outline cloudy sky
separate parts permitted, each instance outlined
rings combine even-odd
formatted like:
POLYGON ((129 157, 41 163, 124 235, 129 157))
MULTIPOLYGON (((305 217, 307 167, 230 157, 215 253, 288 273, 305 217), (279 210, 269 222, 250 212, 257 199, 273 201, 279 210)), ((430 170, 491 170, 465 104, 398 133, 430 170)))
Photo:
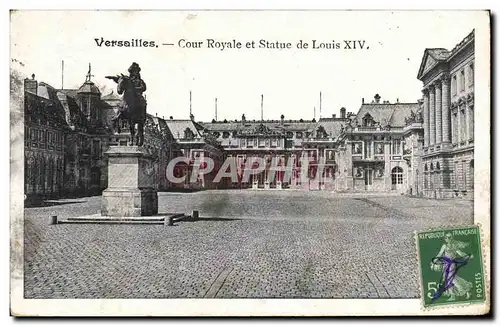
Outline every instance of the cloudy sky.
POLYGON ((103 76, 126 72, 132 62, 138 62, 142 69, 141 74, 147 85, 148 113, 166 117, 189 118, 189 91, 192 91, 192 110, 197 120, 210 121, 215 117, 215 98, 218 97, 218 120, 233 120, 245 114, 248 119, 260 119, 260 94, 264 94, 264 119, 278 119, 282 113, 288 119, 308 119, 319 116, 319 93, 322 92, 322 116, 338 115, 342 106, 353 112, 358 111, 362 98, 369 102, 377 92, 385 101, 415 102, 420 96, 422 84, 416 77, 425 48, 440 47, 451 49, 476 27, 484 25, 487 15, 481 12, 452 11, 448 12, 427 11, 403 12, 373 11, 252 11, 240 12, 218 11, 141 11, 77 11, 69 12, 48 11, 14 12, 11 17, 11 56, 24 64, 14 66, 26 75, 35 74, 37 80, 46 82, 57 88, 61 87, 61 61, 64 60, 64 88, 77 88, 84 82, 90 62, 94 82, 107 93, 116 86, 103 76), (98 47, 94 38, 107 40, 124 40, 140 39, 155 42, 159 47, 98 47), (292 49, 284 50, 262 49, 245 49, 246 42, 260 39, 292 43, 292 49), (243 49, 209 49, 206 45, 209 38, 221 41, 237 40, 243 44, 243 49), (328 43, 339 43, 340 49, 316 49, 298 50, 295 45, 301 40, 310 44, 314 41, 328 43), (344 40, 364 40, 368 49, 344 50, 344 40), (179 39, 204 42, 202 49, 179 48, 179 39))

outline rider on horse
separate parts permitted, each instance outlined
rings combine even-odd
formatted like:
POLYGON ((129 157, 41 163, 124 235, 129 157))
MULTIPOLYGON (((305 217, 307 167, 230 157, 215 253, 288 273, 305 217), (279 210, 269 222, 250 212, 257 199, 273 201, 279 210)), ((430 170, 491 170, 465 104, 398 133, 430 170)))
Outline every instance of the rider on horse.
POLYGON ((129 77, 135 87, 137 94, 137 95, 141 100, 141 102, 144 103, 144 107, 146 102, 142 94, 146 91, 146 86, 145 82, 141 79, 140 73, 141 69, 137 63, 133 62, 131 66, 127 69, 130 75, 129 77))
MULTIPOLYGON (((141 69, 139 65, 135 62, 128 68, 129 76, 128 77, 134 86, 136 93, 136 95, 139 99, 140 104, 141 102, 141 107, 146 108, 146 100, 142 94, 146 91, 146 86, 145 82, 141 78, 140 73, 141 69)), ((113 127, 114 125, 119 134, 120 130, 119 120, 122 119, 128 110, 127 103, 123 102, 116 115, 112 119, 113 127)), ((106 77, 112 79, 116 82, 118 81, 118 77, 106 77)))

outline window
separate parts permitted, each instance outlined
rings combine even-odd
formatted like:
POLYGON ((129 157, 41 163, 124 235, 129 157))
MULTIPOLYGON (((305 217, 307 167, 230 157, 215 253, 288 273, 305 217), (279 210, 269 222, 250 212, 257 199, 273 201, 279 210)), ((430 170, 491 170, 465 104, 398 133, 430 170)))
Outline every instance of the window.
POLYGON ((458 126, 457 113, 453 113, 452 118, 452 143, 457 143, 458 141, 458 129, 457 131, 458 126))
POLYGON ((464 91, 465 89, 465 74, 464 70, 461 70, 460 75, 460 91, 464 91))
POLYGON ((457 93, 457 76, 455 75, 453 75, 451 87, 452 91, 452 95, 456 95, 457 93))
POLYGON ((353 143, 352 146, 352 151, 353 155, 361 155, 362 153, 362 143, 353 143))
POLYGON ((362 120, 362 125, 366 127, 370 127, 373 126, 373 121, 374 123, 372 116, 368 113, 366 113, 362 120))
POLYGON ((293 132, 290 132, 290 131, 286 133, 286 137, 289 138, 293 138, 293 132))
POLYGON ((222 135, 222 138, 229 138, 229 132, 225 131, 224 131, 222 135))
POLYGON ((401 140, 399 139, 394 139, 393 142, 392 154, 395 155, 400 155, 401 144, 401 140))
POLYGON ((424 171, 427 172, 428 172, 428 166, 426 163, 424 166, 424 171))
POLYGON ((368 140, 364 142, 364 157, 367 158, 371 158, 372 156, 372 142, 368 140))
POLYGON ((258 142, 258 146, 260 147, 264 147, 265 145, 265 139, 259 139, 258 142))
POLYGON ((303 136, 302 132, 297 132, 296 134, 296 138, 300 138, 299 139, 303 137, 303 136))
POLYGON ((469 66, 468 81, 469 79, 469 86, 472 86, 474 83, 474 65, 472 62, 469 66))
POLYGON ((463 141, 465 140, 466 130, 466 122, 465 109, 465 105, 462 105, 460 108, 460 140, 463 141))
POLYGON ((272 138, 274 139, 271 139, 271 146, 276 147, 278 143, 278 140, 276 138, 272 138))
POLYGON ((394 167, 392 170, 391 177, 392 175, 392 184, 394 185, 399 184, 403 184, 403 169, 400 167, 394 167))
POLYGON ((100 144, 99 140, 93 140, 92 145, 92 154, 93 158, 98 159, 100 158, 100 144))
POLYGON ((474 108, 473 106, 469 106, 469 131, 468 129, 469 135, 469 140, 473 140, 474 138, 474 108))

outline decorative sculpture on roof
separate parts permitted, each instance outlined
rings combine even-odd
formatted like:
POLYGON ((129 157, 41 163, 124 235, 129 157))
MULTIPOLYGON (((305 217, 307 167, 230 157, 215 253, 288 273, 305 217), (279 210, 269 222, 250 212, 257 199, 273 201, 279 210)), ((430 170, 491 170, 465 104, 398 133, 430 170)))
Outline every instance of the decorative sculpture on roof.
POLYGON ((112 76, 105 76, 117 83, 117 90, 118 94, 123 95, 123 102, 116 116, 112 118, 113 128, 118 132, 120 132, 120 120, 127 120, 130 128, 130 138, 129 145, 133 145, 135 136, 135 145, 142 146, 144 142, 144 126, 146 118, 146 108, 147 104, 143 94, 146 90, 146 84, 141 78, 140 74, 141 68, 137 63, 133 62, 131 66, 128 68, 129 76, 122 75, 112 76), (135 124, 137 124, 137 134, 136 131, 135 124))

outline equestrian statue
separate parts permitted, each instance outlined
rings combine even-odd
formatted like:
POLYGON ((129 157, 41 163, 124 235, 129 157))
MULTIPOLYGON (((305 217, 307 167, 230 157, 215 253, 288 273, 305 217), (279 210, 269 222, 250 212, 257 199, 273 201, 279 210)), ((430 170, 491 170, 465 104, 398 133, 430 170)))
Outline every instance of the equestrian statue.
POLYGON ((134 145, 134 136, 135 138, 135 146, 142 146, 144 142, 144 126, 146 118, 146 108, 147 104, 145 99, 142 94, 146 91, 146 84, 141 78, 140 73, 141 69, 137 63, 133 62, 131 66, 128 68, 129 76, 124 75, 122 74, 114 76, 106 76, 106 78, 110 79, 117 83, 117 91, 119 95, 123 94, 122 103, 117 113, 112 119, 113 129, 119 133, 121 132, 121 121, 124 120, 128 122, 130 130, 129 146, 134 145), (137 133, 136 130, 136 123, 137 125, 137 133))

